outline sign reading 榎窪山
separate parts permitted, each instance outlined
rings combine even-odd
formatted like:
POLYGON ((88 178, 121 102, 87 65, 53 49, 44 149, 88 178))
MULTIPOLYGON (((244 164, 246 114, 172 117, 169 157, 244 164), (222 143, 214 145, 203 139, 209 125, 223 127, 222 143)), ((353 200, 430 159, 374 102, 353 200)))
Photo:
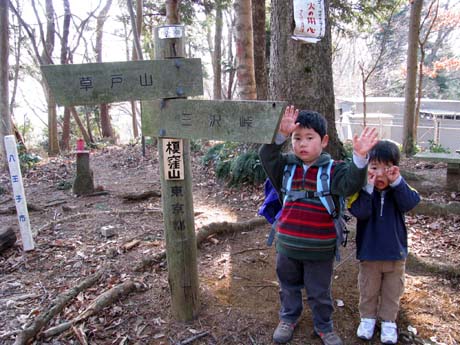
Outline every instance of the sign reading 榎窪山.
POLYGON ((203 80, 201 59, 166 59, 151 61, 138 61, 103 63, 56 65, 40 66, 58 104, 65 105, 97 104, 133 100, 147 100, 163 98, 196 96, 203 94, 203 80))
POLYGON ((159 101, 142 101, 142 132, 148 136, 193 139, 207 139, 224 140, 240 142, 269 143, 273 141, 282 113, 288 103, 277 101, 231 101, 171 99, 159 101))

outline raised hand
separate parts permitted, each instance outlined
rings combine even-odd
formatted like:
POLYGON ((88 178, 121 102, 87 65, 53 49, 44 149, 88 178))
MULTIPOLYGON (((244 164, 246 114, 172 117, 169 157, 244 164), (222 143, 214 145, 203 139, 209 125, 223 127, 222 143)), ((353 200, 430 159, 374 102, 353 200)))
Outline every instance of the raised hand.
POLYGON ((355 153, 359 156, 365 158, 367 154, 374 146, 378 141, 378 137, 377 130, 374 128, 365 127, 360 136, 355 134, 353 138, 353 148, 355 153))
POLYGON ((387 167, 386 172, 385 172, 390 184, 396 181, 397 179, 400 175, 400 170, 398 166, 392 166, 388 168, 387 167))
POLYGON ((292 105, 286 107, 284 114, 280 122, 279 129, 279 133, 286 137, 290 136, 293 131, 298 127, 299 127, 299 123, 294 123, 297 118, 299 111, 299 109, 294 109, 296 108, 292 105))

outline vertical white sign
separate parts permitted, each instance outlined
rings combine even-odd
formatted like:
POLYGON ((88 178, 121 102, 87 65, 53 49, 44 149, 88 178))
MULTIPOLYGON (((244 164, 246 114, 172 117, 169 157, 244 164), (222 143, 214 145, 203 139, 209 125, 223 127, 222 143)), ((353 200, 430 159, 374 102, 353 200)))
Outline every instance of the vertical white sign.
POLYGON ((163 139, 163 146, 164 170, 165 180, 184 180, 184 171, 183 148, 183 139, 163 139))
POLYGON ((326 24, 325 21, 325 15, 324 0, 293 0, 295 27, 292 37, 293 39, 311 43, 316 43, 321 40, 325 33, 326 24))
POLYGON ((20 229, 21 236, 23 244, 23 248, 26 252, 34 249, 34 242, 31 230, 25 194, 23 184, 19 161, 19 158, 14 135, 9 135, 4 137, 5 146, 11 179, 13 190, 14 198, 20 229))

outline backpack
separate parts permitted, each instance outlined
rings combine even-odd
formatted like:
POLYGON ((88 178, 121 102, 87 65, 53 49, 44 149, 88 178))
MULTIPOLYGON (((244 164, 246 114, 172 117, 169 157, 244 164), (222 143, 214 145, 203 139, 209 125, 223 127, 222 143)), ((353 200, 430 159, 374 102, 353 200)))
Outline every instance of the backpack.
MULTIPOLYGON (((272 245, 276 231, 276 224, 281 212, 282 207, 288 197, 298 198, 305 197, 305 192, 299 192, 291 191, 292 181, 296 166, 295 164, 287 164, 284 169, 281 193, 284 195, 282 204, 278 194, 268 177, 264 184, 265 201, 259 209, 258 214, 264 216, 272 226, 267 242, 268 247, 272 245)), ((308 198, 318 197, 321 202, 333 219, 337 237, 337 248, 341 245, 345 247, 347 243, 348 235, 349 231, 346 227, 346 222, 349 218, 343 214, 345 201, 343 197, 339 197, 339 207, 337 208, 330 192, 330 176, 333 160, 330 160, 329 163, 319 167, 317 177, 317 191, 311 193, 308 198)), ((341 260, 338 249, 336 254, 337 260, 341 260)))

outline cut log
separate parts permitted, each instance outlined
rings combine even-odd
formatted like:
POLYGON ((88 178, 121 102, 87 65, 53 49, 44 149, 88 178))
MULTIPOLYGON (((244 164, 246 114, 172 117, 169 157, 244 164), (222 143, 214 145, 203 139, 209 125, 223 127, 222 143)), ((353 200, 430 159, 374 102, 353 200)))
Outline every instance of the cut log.
POLYGON ((11 227, 9 227, 4 229, 0 229, 0 253, 2 253, 3 252, 9 248, 13 247, 16 242, 17 238, 14 229, 11 227))

